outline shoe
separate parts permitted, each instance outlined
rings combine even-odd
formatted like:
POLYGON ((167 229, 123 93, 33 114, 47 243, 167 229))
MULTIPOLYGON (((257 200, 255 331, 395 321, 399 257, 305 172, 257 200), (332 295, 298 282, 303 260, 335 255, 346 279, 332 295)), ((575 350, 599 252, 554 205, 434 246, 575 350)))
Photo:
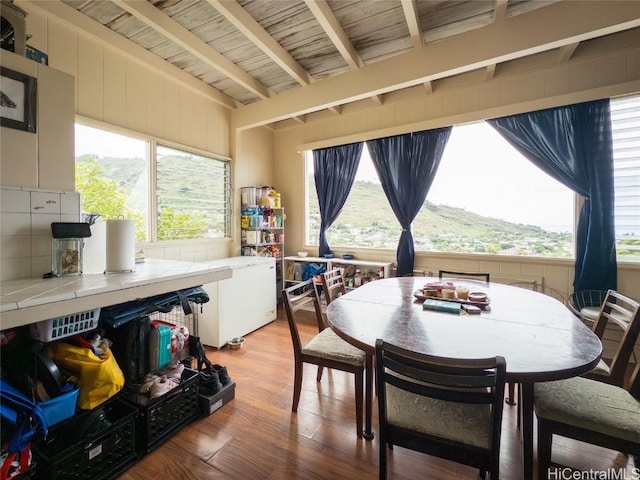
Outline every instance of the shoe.
POLYGON ((167 377, 172 378, 179 380, 181 379, 184 369, 184 365, 178 361, 177 363, 169 365, 163 369, 163 372, 167 377))
POLYGON ((200 372, 200 393, 207 395, 213 395, 217 393, 223 389, 223 385, 220 381, 218 373, 211 370, 200 372))
POLYGON ((228 374, 227 369, 225 366, 217 365, 219 364, 214 364, 213 367, 214 371, 218 374, 219 379, 223 386, 225 386, 231 383, 231 379, 228 374))
POLYGON ((150 394, 150 400, 161 396, 165 394, 180 384, 179 380, 174 378, 170 378, 165 375, 163 375, 157 379, 155 383, 151 386, 149 390, 150 394))

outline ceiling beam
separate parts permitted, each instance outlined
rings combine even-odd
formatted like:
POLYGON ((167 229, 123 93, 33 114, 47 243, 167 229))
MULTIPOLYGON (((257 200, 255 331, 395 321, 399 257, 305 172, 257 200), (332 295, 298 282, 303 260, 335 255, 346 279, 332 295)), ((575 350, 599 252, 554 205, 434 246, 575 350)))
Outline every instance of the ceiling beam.
POLYGON ((579 42, 577 42, 572 44, 566 45, 559 49, 558 62, 562 63, 570 60, 578 46, 579 46, 579 42))
MULTIPOLYGON (((326 1, 327 0, 305 0, 306 5, 311 11, 327 35, 333 43, 348 65, 353 70, 363 67, 364 63, 342 27, 340 23, 326 1)), ((382 105, 382 98, 377 95, 372 95, 374 102, 378 105, 382 105)))
POLYGON ((640 26, 640 3, 635 2, 608 0, 586 2, 561 1, 538 9, 525 14, 457 35, 351 71, 321 80, 305 88, 284 92, 276 97, 240 107, 233 112, 234 124, 241 128, 248 128, 286 119, 292 116, 314 112, 333 106, 347 103, 463 73, 500 63, 555 49, 568 45, 640 26))
POLYGON ((229 109, 234 109, 238 104, 233 98, 214 88, 131 41, 60 1, 43 0, 39 1, 19 1, 15 4, 28 4, 28 8, 40 11, 44 16, 51 15, 78 32, 94 39, 101 43, 120 50, 136 60, 145 64, 164 77, 180 82, 207 98, 229 109))
POLYGON ((146 1, 124 0, 110 0, 115 4, 160 33, 170 39, 207 64, 262 99, 270 97, 269 89, 236 65, 188 30, 183 27, 150 3, 146 1))
POLYGON ((312 81, 307 71, 242 7, 234 0, 206 0, 229 21, 229 22, 249 39, 290 76, 301 85, 309 85, 312 81))
MULTIPOLYGON (((494 6, 493 17, 493 23, 498 23, 502 22, 506 20, 506 15, 508 0, 495 0, 494 6)), ((490 81, 494 78, 497 64, 491 64, 486 67, 486 80, 490 81)))
POLYGON ((344 31, 341 25, 325 0, 305 0, 306 4, 330 39, 351 69, 358 69, 364 65, 359 55, 353 46, 350 40, 344 31))
POLYGON ((401 2, 407 25, 414 48, 423 48, 423 41, 417 8, 417 4, 416 0, 403 0, 401 2))

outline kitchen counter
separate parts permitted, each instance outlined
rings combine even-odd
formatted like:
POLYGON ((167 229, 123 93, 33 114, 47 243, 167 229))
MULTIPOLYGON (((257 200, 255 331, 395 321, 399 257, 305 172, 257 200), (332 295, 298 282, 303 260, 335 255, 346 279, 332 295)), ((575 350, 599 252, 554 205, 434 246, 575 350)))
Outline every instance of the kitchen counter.
POLYGON ((136 264, 135 272, 59 277, 44 279, 21 279, 0 282, 0 329, 6 329, 94 309, 201 285, 231 278, 232 274, 231 266, 239 263, 261 261, 252 257, 233 257, 209 262, 189 262, 153 259, 146 259, 145 263, 136 264), (237 260, 243 258, 248 260, 237 260))

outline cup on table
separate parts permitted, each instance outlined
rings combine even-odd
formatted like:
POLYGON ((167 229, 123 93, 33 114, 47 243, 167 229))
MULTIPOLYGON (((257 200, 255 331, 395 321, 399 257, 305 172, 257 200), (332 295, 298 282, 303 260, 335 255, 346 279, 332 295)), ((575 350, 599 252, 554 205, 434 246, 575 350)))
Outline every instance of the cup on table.
POLYGON ((469 294, 469 289, 461 286, 456 288, 456 294, 459 299, 464 300, 468 300, 469 294))
POLYGON ((453 289, 445 288, 441 290, 442 294, 442 298, 445 299, 454 299, 456 291, 453 289))

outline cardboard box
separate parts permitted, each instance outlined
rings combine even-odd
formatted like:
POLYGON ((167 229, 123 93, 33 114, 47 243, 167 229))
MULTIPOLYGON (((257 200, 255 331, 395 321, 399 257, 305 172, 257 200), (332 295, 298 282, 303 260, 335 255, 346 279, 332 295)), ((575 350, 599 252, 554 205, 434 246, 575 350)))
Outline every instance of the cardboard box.
POLYGON ((232 382, 222 388, 223 389, 215 394, 210 396, 200 393, 199 400, 200 409, 203 416, 208 416, 210 415, 233 399, 235 395, 235 382, 232 382))

